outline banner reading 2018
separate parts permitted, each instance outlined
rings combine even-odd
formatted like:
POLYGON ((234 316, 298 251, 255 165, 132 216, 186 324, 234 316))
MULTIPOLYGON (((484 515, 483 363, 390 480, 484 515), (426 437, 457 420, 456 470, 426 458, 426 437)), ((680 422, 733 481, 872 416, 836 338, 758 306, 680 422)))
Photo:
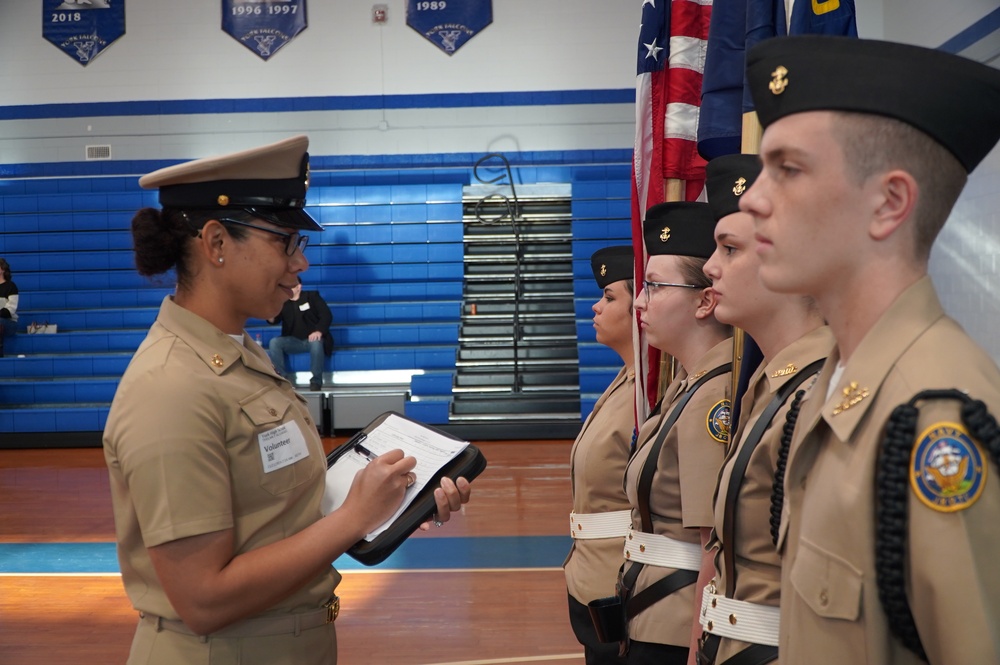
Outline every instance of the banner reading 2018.
POLYGON ((276 52, 307 27, 306 0, 222 0, 222 29, 231 36, 266 61, 276 52))
POLYGON ((43 0, 42 32, 44 38, 85 67, 98 56, 106 48, 125 33, 125 0, 43 0))
POLYGON ((474 36, 492 22, 492 0, 408 0, 407 9, 407 24, 436 45, 449 56, 453 54, 474 36))

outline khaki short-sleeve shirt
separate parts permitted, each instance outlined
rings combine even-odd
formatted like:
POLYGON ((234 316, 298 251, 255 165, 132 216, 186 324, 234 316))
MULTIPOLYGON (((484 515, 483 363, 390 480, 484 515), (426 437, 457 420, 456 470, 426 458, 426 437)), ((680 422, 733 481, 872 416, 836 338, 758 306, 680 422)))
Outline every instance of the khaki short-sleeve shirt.
MULTIPOLYGON (((775 414, 750 457, 738 491, 736 520, 734 526, 735 543, 722 543, 725 507, 734 464, 746 442, 746 438, 779 390, 808 365, 829 355, 834 343, 829 327, 823 326, 803 336, 776 354, 767 365, 758 368, 742 401, 742 418, 734 438, 738 445, 731 446, 720 476, 714 516, 714 545, 721 546, 715 557, 715 579, 718 592, 738 600, 775 607, 780 606, 780 560, 771 537, 770 526, 771 497, 775 471, 786 414, 793 400, 791 396, 775 414), (736 586, 729 595, 730 581, 725 578, 726 559, 734 555, 736 586)), ((720 664, 746 647, 748 643, 722 638, 716 660, 720 664)))
MULTIPOLYGON (((867 334, 846 365, 829 399, 825 397, 839 357, 834 351, 802 406, 792 443, 785 479, 785 499, 779 545, 782 554, 781 657, 787 663, 915 664, 921 661, 892 636, 877 590, 875 568, 876 498, 875 473, 885 427, 892 411, 924 389, 959 389, 984 402, 994 416, 1000 413, 1000 372, 991 358, 943 311, 929 278, 925 277, 903 292, 867 334)), ((921 641, 932 665, 1000 662, 1000 569, 995 562, 1000 551, 1000 474, 981 443, 959 433, 964 427, 957 400, 931 400, 921 404, 915 435, 917 451, 923 441, 964 461, 955 468, 919 465, 920 454, 909 461, 911 482, 907 489, 908 533, 906 561, 907 593, 921 641), (936 505, 917 487, 930 481, 933 469, 945 474, 965 469, 970 486, 958 485, 936 505), (974 449, 983 463, 977 468, 974 449), (973 499, 968 487, 979 488, 973 499)))
MULTIPOLYGON (((147 548, 191 536, 232 528, 236 555, 273 543, 304 529, 321 517, 320 504, 325 482, 325 455, 317 429, 302 398, 274 370, 265 353, 257 345, 244 346, 168 297, 163 303, 157 319, 124 374, 112 404, 104 434, 104 451, 109 474, 123 584, 135 609, 172 620, 180 618, 167 599, 147 553, 147 548)), ((332 567, 261 615, 272 615, 320 608, 341 578, 332 567)))
MULTIPOLYGON (((635 378, 634 371, 623 368, 598 400, 583 426, 571 450, 571 477, 573 493, 573 512, 578 513, 596 513, 627 510, 631 507, 624 489, 624 471, 629 457, 632 437, 635 428, 634 403, 635 378)), ((568 591, 578 601, 585 604, 595 599, 612 595, 622 559, 624 537, 574 540, 564 566, 568 591)))
MULTIPOLYGON (((697 390, 667 434, 658 458, 649 503, 654 533, 687 543, 701 544, 699 528, 711 526, 713 521, 712 501, 718 476, 724 457, 728 433, 719 429, 718 417, 722 408, 728 418, 728 397, 732 374, 725 372, 709 380, 697 390)), ((664 422, 683 393, 705 373, 732 360, 732 340, 728 339, 711 348, 687 373, 681 372, 666 390, 660 412, 645 422, 639 430, 636 451, 626 469, 626 491, 632 507, 633 529, 642 530, 637 491, 641 470, 664 422)), ((695 585, 689 585, 654 604, 629 622, 629 638, 643 642, 688 646, 694 610, 695 585)), ((674 569, 645 565, 637 578, 633 595, 672 573, 674 569)))

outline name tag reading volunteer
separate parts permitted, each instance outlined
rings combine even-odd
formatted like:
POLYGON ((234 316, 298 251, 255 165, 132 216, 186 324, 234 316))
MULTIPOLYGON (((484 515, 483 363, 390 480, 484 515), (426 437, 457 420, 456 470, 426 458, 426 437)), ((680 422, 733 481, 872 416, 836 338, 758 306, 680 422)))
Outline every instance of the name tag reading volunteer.
POLYGON ((285 467, 309 456, 309 450, 305 439, 296 421, 290 421, 258 435, 258 442, 260 447, 264 473, 269 473, 285 467))

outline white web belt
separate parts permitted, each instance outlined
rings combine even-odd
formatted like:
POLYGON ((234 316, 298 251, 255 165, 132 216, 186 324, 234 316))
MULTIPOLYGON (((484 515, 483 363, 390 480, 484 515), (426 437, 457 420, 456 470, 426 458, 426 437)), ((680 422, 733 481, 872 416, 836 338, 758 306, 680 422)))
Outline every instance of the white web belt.
POLYGON ((714 584, 707 584, 703 591, 700 623, 704 630, 718 636, 750 643, 777 646, 779 642, 779 608, 735 600, 716 594, 714 584))
POLYGON ((702 557, 702 548, 697 544, 678 541, 665 536, 630 530, 626 537, 623 553, 626 560, 661 567, 696 571, 700 570, 702 557))
POLYGON ((622 510, 598 513, 580 513, 570 512, 570 531, 573 539, 603 539, 624 537, 631 525, 631 510, 622 510))

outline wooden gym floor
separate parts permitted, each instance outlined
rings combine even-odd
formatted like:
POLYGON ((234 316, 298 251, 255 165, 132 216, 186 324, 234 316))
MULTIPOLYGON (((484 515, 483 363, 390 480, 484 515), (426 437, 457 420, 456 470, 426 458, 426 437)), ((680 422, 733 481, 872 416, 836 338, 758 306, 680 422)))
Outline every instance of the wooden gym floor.
MULTIPOLYGON (((393 557, 376 567, 367 569, 344 556, 335 564, 345 575, 339 589, 343 608, 337 623, 340 665, 488 665, 512 663, 583 664, 582 650, 568 626, 565 583, 560 565, 571 543, 566 531, 571 504, 568 463, 571 441, 478 442, 490 465, 473 484, 473 496, 465 512, 440 529, 416 533, 393 557)), ((0 664, 31 665, 38 663, 108 664, 125 662, 137 617, 124 593, 114 554, 114 530, 106 470, 101 449, 0 450, 0 664)), ((325 439, 328 450, 344 439, 325 439)))

